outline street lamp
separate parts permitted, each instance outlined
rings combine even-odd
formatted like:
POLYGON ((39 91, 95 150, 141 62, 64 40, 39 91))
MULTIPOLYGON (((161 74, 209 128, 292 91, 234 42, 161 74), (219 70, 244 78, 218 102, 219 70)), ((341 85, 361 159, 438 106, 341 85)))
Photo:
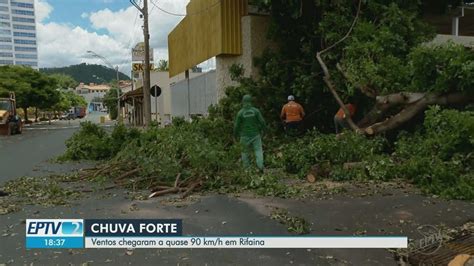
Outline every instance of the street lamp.
POLYGON ((115 67, 104 57, 92 51, 88 50, 87 53, 96 58, 98 58, 102 60, 109 68, 117 70, 116 71, 117 90, 118 93, 117 98, 117 110, 118 112, 117 117, 117 121, 119 121, 121 109, 120 106, 120 94, 121 94, 119 82, 119 67, 118 65, 115 67))

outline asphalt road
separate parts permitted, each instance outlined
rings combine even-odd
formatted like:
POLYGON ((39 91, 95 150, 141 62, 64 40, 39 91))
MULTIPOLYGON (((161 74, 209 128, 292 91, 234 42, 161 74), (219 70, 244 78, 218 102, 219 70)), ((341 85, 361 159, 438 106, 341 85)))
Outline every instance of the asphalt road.
POLYGON ((62 154, 65 149, 65 142, 79 127, 80 122, 87 121, 91 121, 97 123, 102 113, 95 113, 87 116, 87 118, 68 121, 53 121, 51 125, 46 122, 25 127, 22 135, 4 136, 0 136, 0 184, 6 181, 17 177, 26 176, 35 176, 50 171, 66 171, 72 164, 61 165, 50 163, 50 160, 62 154))
MULTIPOLYGON (((474 204, 469 202, 448 201, 428 196, 396 184, 384 188, 376 186, 370 189, 365 184, 353 189, 354 191, 321 198, 310 198, 302 200, 265 197, 206 194, 192 196, 184 201, 173 196, 141 200, 135 199, 127 190, 117 189, 82 194, 81 198, 66 206, 47 207, 34 205, 26 206, 20 211, 0 216, 0 265, 212 265, 397 265, 391 253, 385 249, 234 249, 164 249, 128 250, 118 249, 76 250, 26 250, 24 245, 25 229, 24 220, 30 218, 155 218, 174 218, 183 219, 184 234, 196 235, 288 235, 287 227, 270 217, 274 208, 282 208, 297 216, 302 217, 311 224, 311 235, 351 235, 355 234, 382 235, 406 235, 412 238, 418 238, 417 227, 424 224, 450 226, 459 226, 474 219, 474 204)), ((28 129, 20 136, 0 137, 0 185, 7 180, 26 175, 44 175, 51 171, 67 171, 82 166, 77 164, 58 165, 48 161, 63 152, 65 148, 64 141, 77 130, 78 120, 70 123, 62 121, 50 125, 35 125, 28 129)), ((93 115, 87 118, 97 122, 99 115, 93 115)))

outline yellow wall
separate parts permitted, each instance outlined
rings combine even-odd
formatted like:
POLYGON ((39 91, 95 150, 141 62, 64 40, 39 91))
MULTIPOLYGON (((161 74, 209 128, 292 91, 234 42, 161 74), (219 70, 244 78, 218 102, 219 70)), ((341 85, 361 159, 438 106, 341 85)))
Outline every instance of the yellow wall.
POLYGON ((242 52, 241 29, 240 18, 247 13, 247 0, 191 0, 187 7, 187 16, 175 27, 168 37, 169 59, 169 72, 171 77, 183 72, 204 61, 218 55, 240 55, 242 52))

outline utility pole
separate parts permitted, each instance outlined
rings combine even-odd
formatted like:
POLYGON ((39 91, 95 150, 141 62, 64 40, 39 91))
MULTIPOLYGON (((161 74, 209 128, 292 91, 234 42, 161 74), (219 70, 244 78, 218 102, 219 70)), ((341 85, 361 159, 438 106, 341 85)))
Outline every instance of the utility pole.
POLYGON ((119 76, 119 68, 117 64, 116 68, 116 72, 117 90, 117 112, 118 110, 117 117, 117 122, 119 123, 121 122, 120 117, 121 113, 121 109, 120 100, 121 92, 119 76))
POLYGON ((149 40, 150 36, 149 32, 148 13, 148 0, 144 0, 144 5, 142 9, 134 0, 129 1, 142 13, 144 21, 143 30, 144 35, 145 53, 144 77, 143 88, 143 100, 144 122, 145 127, 151 125, 151 106, 150 83, 150 51, 149 40))
POLYGON ((187 85, 187 101, 188 109, 188 120, 191 121, 191 111, 190 90, 190 83, 189 74, 189 70, 186 70, 185 73, 185 77, 187 85))

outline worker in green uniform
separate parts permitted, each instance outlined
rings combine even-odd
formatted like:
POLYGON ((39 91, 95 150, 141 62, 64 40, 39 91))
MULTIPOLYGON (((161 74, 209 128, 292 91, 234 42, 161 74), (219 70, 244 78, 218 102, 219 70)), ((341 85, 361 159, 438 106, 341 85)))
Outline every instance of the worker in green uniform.
POLYGON ((236 138, 240 137, 240 142, 243 148, 242 155, 242 161, 245 168, 250 167, 249 154, 252 149, 253 149, 256 159, 256 163, 259 170, 263 171, 264 166, 263 159, 262 141, 261 137, 266 125, 263 117, 260 111, 256 108, 252 106, 252 97, 249 95, 244 95, 242 101, 243 106, 237 115, 234 124, 234 135, 236 138))

